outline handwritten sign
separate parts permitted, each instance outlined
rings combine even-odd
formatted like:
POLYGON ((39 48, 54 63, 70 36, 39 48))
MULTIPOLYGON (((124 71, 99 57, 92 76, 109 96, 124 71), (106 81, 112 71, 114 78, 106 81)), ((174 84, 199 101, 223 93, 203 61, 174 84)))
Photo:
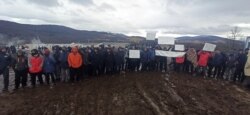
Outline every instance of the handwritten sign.
POLYGON ((147 32, 147 34, 146 39, 149 40, 155 40, 156 34, 156 32, 147 32))
POLYGON ((171 37, 159 37, 158 40, 158 44, 167 45, 174 45, 175 43, 175 39, 171 37))
POLYGON ((210 51, 211 52, 215 51, 216 45, 208 43, 205 43, 204 48, 203 46, 203 51, 210 51))
POLYGON ((129 50, 129 58, 133 58, 136 59, 140 58, 140 50, 129 50))
POLYGON ((184 51, 185 49, 184 45, 175 45, 175 50, 178 51, 184 51))

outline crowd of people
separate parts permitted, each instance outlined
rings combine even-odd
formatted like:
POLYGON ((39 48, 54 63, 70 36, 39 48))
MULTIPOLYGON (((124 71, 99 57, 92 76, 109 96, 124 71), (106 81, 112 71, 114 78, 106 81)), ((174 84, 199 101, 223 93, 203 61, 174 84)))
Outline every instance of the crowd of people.
POLYGON ((15 74, 15 90, 20 89, 20 85, 23 89, 27 86, 28 78, 30 79, 32 87, 36 87, 37 81, 41 85, 45 84, 44 81, 52 87, 58 82, 67 82, 72 83, 77 82, 86 78, 97 77, 104 75, 110 76, 115 74, 119 74, 127 72, 143 72, 152 71, 169 73, 169 71, 175 71, 179 73, 184 73, 199 77, 228 80, 233 82, 244 83, 244 85, 249 86, 250 80, 250 54, 249 49, 241 50, 232 53, 217 51, 212 52, 197 50, 193 48, 188 48, 185 50, 186 54, 184 56, 172 58, 155 55, 155 50, 164 50, 173 51, 172 48, 161 48, 160 46, 150 47, 142 47, 130 46, 125 48, 121 47, 110 47, 112 46, 105 47, 102 45, 98 47, 90 46, 92 47, 81 48, 76 46, 70 47, 64 47, 54 46, 51 50, 45 47, 40 47, 27 52, 24 48, 16 49, 14 46, 10 47, 4 47, 0 48, 0 75, 3 75, 4 80, 3 81, 4 86, 3 91, 8 91, 9 83, 9 73, 13 70, 15 74), (140 50, 140 58, 129 58, 129 50, 140 50))

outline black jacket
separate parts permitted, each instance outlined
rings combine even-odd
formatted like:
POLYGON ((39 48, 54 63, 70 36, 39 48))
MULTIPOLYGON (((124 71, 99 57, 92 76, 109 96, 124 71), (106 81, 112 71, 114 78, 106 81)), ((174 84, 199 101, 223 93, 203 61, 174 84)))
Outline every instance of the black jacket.
POLYGON ((8 54, 1 52, 0 53, 0 71, 3 70, 9 66, 10 66, 11 62, 11 58, 8 54))

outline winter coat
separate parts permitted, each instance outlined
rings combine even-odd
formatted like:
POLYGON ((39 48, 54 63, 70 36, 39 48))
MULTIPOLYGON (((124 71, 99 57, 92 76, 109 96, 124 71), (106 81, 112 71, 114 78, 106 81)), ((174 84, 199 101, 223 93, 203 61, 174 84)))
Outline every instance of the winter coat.
POLYGON ((68 61, 69 67, 76 68, 77 68, 81 67, 83 63, 82 59, 82 55, 81 54, 77 52, 78 53, 73 53, 71 52, 68 56, 68 61))
POLYGON ((202 51, 198 53, 199 57, 198 64, 198 66, 202 66, 203 67, 207 66, 208 61, 211 56, 212 55, 208 52, 206 52, 202 51))
POLYGON ((122 65, 120 64, 124 63, 124 52, 123 51, 119 51, 114 53, 115 61, 116 66, 117 65, 122 65))
POLYGON ((231 68, 235 67, 236 58, 234 54, 230 54, 232 55, 229 55, 226 66, 229 68, 231 68))
POLYGON ((221 65, 223 61, 223 57, 220 53, 216 53, 213 58, 213 62, 212 62, 214 66, 220 66, 221 65))
POLYGON ((99 53, 95 52, 93 52, 92 54, 91 52, 90 58, 89 56, 92 66, 97 67, 98 67, 99 63, 100 65, 101 59, 102 58, 99 53))
POLYGON ((244 70, 245 76, 246 76, 250 77, 250 52, 249 50, 247 57, 247 59, 244 70))
POLYGON ((185 57, 176 57, 176 62, 177 64, 181 64, 184 63, 185 59, 185 57))
POLYGON ((239 54, 237 59, 237 63, 236 68, 241 69, 243 69, 245 66, 246 60, 247 62, 247 58, 246 54, 239 54))
POLYGON ((151 49, 149 51, 149 59, 152 61, 156 60, 155 59, 155 50, 151 49))
POLYGON ((143 63, 151 61, 150 60, 150 52, 148 51, 143 51, 141 54, 141 62, 143 63))
POLYGON ((28 59, 24 56, 17 56, 13 58, 12 62, 12 66, 14 71, 21 71, 28 70, 28 59))
POLYGON ((55 72, 55 68, 56 62, 54 58, 55 57, 50 56, 46 56, 44 57, 43 66, 43 72, 46 73, 54 73, 55 72))
POLYGON ((187 60, 191 62, 195 68, 198 64, 197 61, 197 55, 195 49, 192 48, 188 50, 186 56, 187 54, 187 60))
POLYGON ((69 67, 68 62, 68 57, 69 53, 65 51, 61 53, 60 54, 59 60, 60 62, 60 66, 65 69, 69 67))
POLYGON ((107 53, 105 57, 105 65, 108 67, 112 67, 114 63, 114 57, 113 53, 109 52, 111 53, 107 53))
POLYGON ((6 53, 2 53, 1 51, 0 56, 0 71, 2 71, 6 68, 11 64, 11 57, 6 53))
POLYGON ((29 67, 29 72, 32 73, 38 73, 42 71, 43 63, 43 58, 41 56, 37 57, 35 57, 31 56, 31 58, 30 56, 28 61, 29 67))

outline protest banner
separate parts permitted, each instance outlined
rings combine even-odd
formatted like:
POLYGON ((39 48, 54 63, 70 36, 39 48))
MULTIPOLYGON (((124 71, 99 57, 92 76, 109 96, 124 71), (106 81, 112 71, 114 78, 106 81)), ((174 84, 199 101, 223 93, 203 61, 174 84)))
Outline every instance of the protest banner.
POLYGON ((140 50, 129 50, 129 58, 133 58, 137 59, 140 58, 140 50))
POLYGON ((208 43, 205 43, 204 48, 203 46, 203 51, 210 51, 211 52, 215 51, 216 45, 208 43))
POLYGON ((171 37, 159 37, 158 40, 158 44, 165 45, 174 45, 175 43, 175 39, 171 37))
POLYGON ((157 56, 170 57, 181 57, 185 55, 185 52, 181 52, 167 51, 159 50, 155 50, 156 57, 157 56))
POLYGON ((147 32, 146 40, 155 40, 156 34, 156 32, 152 32, 154 31, 150 32, 147 32))
POLYGON ((175 45, 175 50, 178 51, 184 51, 185 49, 184 45, 175 45))

